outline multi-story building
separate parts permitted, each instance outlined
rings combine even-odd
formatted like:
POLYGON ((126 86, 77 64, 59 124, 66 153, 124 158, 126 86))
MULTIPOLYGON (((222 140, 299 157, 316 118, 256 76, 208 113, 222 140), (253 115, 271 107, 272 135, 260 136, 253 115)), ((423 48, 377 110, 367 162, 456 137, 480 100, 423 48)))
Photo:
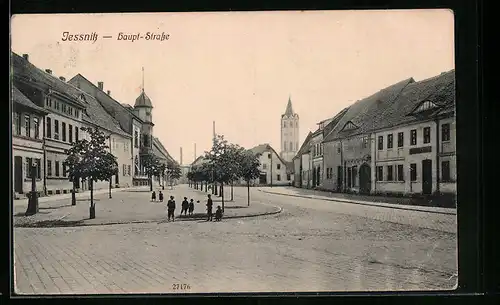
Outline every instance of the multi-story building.
POLYGON ((373 134, 376 144, 372 149, 372 168, 376 169, 372 175, 372 192, 377 193, 417 193, 428 195, 435 193, 456 193, 455 120, 454 116, 455 102, 455 74, 453 70, 432 78, 409 84, 395 102, 386 113, 384 121, 380 121, 373 134))
POLYGON ((281 117, 281 149, 280 156, 283 160, 287 162, 291 162, 296 153, 299 149, 299 118, 298 114, 294 113, 291 102, 291 98, 289 98, 287 106, 285 112, 281 117))
MULTIPOLYGON (((118 121, 121 129, 131 136, 130 151, 130 158, 133 165, 131 170, 132 178, 132 184, 135 186, 148 185, 149 181, 144 172, 140 156, 145 152, 144 144, 147 146, 147 151, 152 150, 152 140, 148 143, 144 143, 143 126, 147 123, 140 117, 133 107, 125 103, 121 104, 112 97, 110 91, 104 92, 104 82, 98 82, 97 86, 80 74, 78 74, 68 81, 78 88, 94 97, 110 115, 118 121)), ((136 103, 142 100, 138 98, 136 103)))
POLYGON ((12 52, 12 63, 14 70, 13 84, 33 103, 49 112, 45 117, 43 132, 44 151, 43 174, 44 193, 50 195, 54 194, 67 193, 73 188, 73 184, 68 180, 63 163, 66 159, 66 150, 70 148, 73 142, 78 141, 84 111, 86 107, 82 99, 85 94, 67 83, 63 77, 59 78, 53 75, 50 69, 43 71, 29 62, 29 57, 26 53, 22 57, 12 52))
POLYGON ((253 153, 258 156, 260 163, 260 168, 261 174, 259 178, 252 182, 252 184, 269 185, 291 185, 293 182, 293 175, 288 167, 292 167, 294 163, 287 162, 280 157, 272 147, 268 144, 261 144, 249 150, 253 153))
POLYGON ((368 193, 369 194, 371 190, 371 161, 372 157, 371 153, 372 141, 371 133, 379 120, 385 120, 386 113, 389 106, 393 104, 396 99, 402 91, 414 79, 408 79, 390 86, 368 97, 358 101, 349 107, 336 125, 325 138, 323 142, 325 146, 325 154, 324 165, 326 169, 326 177, 325 182, 322 188, 327 190, 368 193))
POLYGON ((294 187, 302 187, 309 188, 310 186, 309 179, 310 181, 309 164, 309 158, 308 160, 310 149, 310 143, 312 132, 309 132, 306 138, 302 144, 299 150, 293 159, 294 169, 294 187))
POLYGON ((43 165, 44 155, 44 147, 43 134, 44 118, 49 112, 42 107, 38 106, 29 99, 13 85, 12 88, 12 149, 13 161, 12 171, 13 190, 16 196, 24 195, 31 191, 31 171, 33 166, 36 166, 36 188, 38 192, 43 191, 43 178, 45 174, 43 165))

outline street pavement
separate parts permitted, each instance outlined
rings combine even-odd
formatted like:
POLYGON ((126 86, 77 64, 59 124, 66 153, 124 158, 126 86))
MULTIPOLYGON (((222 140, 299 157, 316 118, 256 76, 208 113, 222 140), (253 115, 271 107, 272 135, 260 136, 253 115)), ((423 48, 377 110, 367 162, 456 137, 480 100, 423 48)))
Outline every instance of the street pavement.
MULTIPOLYGON (((249 218, 225 219, 220 222, 192 221, 167 223, 161 222, 99 226, 40 228, 14 228, 15 277, 16 292, 25 294, 110 293, 205 293, 230 292, 355 291, 418 290, 454 289, 457 282, 457 255, 456 216, 429 212, 400 210, 315 199, 267 194, 251 188, 251 206, 259 203, 283 207, 279 214, 249 218)), ((247 189, 238 187, 234 191, 234 206, 246 204, 247 189)), ((182 185, 177 187, 179 192, 204 194, 182 185)), ((141 204, 154 205, 147 200, 149 193, 137 193, 146 196, 141 204)))

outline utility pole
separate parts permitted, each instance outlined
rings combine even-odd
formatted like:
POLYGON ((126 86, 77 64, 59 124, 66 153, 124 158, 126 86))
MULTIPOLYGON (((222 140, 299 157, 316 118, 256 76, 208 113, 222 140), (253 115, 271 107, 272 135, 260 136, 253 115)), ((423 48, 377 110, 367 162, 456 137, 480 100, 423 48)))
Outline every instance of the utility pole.
POLYGON ((270 161, 271 159, 270 168, 271 166, 270 171, 270 185, 272 188, 273 184, 273 156, 272 149, 270 149, 270 161))

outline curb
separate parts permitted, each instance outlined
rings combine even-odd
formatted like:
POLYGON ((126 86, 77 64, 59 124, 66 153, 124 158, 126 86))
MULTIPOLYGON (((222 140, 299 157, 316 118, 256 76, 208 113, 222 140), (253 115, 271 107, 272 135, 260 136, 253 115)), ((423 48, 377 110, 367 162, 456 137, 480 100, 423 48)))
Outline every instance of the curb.
POLYGON ((293 197, 304 198, 312 200, 319 200, 339 202, 346 203, 356 204, 360 205, 376 207, 390 209, 395 209, 413 211, 427 213, 439 214, 450 215, 458 215, 452 212, 434 211, 420 210, 422 209, 404 207, 394 206, 387 206, 369 203, 367 202, 363 202, 348 200, 340 198, 339 199, 327 198, 328 197, 322 198, 313 198, 309 196, 303 195, 295 195, 275 192, 271 192, 264 190, 259 189, 258 191, 269 194, 285 196, 293 197))
MULTIPOLYGON (((81 223, 83 224, 61 225, 42 227, 32 225, 26 226, 14 226, 14 228, 28 228, 35 229, 56 228, 67 227, 67 228, 95 226, 120 225, 125 224, 156 223, 161 224, 167 221, 160 220, 138 220, 140 221, 115 222, 90 224, 81 223)), ((273 206, 279 209, 277 211, 254 214, 245 215, 237 216, 228 216, 222 219, 232 219, 245 218, 265 216, 278 214, 282 212, 283 208, 278 206, 273 206)), ((195 221, 204 220, 205 217, 201 218, 193 218, 183 219, 181 218, 175 221, 195 221)))

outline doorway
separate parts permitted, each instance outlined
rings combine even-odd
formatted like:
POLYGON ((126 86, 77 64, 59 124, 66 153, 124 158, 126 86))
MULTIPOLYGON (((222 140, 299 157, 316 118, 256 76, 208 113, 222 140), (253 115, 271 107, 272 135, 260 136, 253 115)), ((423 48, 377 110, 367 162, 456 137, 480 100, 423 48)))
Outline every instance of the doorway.
POLYGON ((266 183, 267 185, 267 175, 265 172, 264 174, 260 174, 259 180, 259 184, 265 185, 266 183))
POLYGON ((371 186, 371 170, 370 166, 365 163, 364 163, 360 166, 359 173, 360 193, 363 194, 370 194, 371 186))
POLYGON ((342 191, 343 183, 343 170, 342 166, 338 166, 337 169, 337 190, 338 192, 342 191))
POLYGON ((22 157, 20 156, 15 156, 14 163, 14 188, 15 192, 22 194, 23 192, 23 167, 22 169, 23 164, 22 157))
POLYGON ((430 195, 432 192, 432 160, 423 160, 422 163, 422 193, 426 195, 430 195))

